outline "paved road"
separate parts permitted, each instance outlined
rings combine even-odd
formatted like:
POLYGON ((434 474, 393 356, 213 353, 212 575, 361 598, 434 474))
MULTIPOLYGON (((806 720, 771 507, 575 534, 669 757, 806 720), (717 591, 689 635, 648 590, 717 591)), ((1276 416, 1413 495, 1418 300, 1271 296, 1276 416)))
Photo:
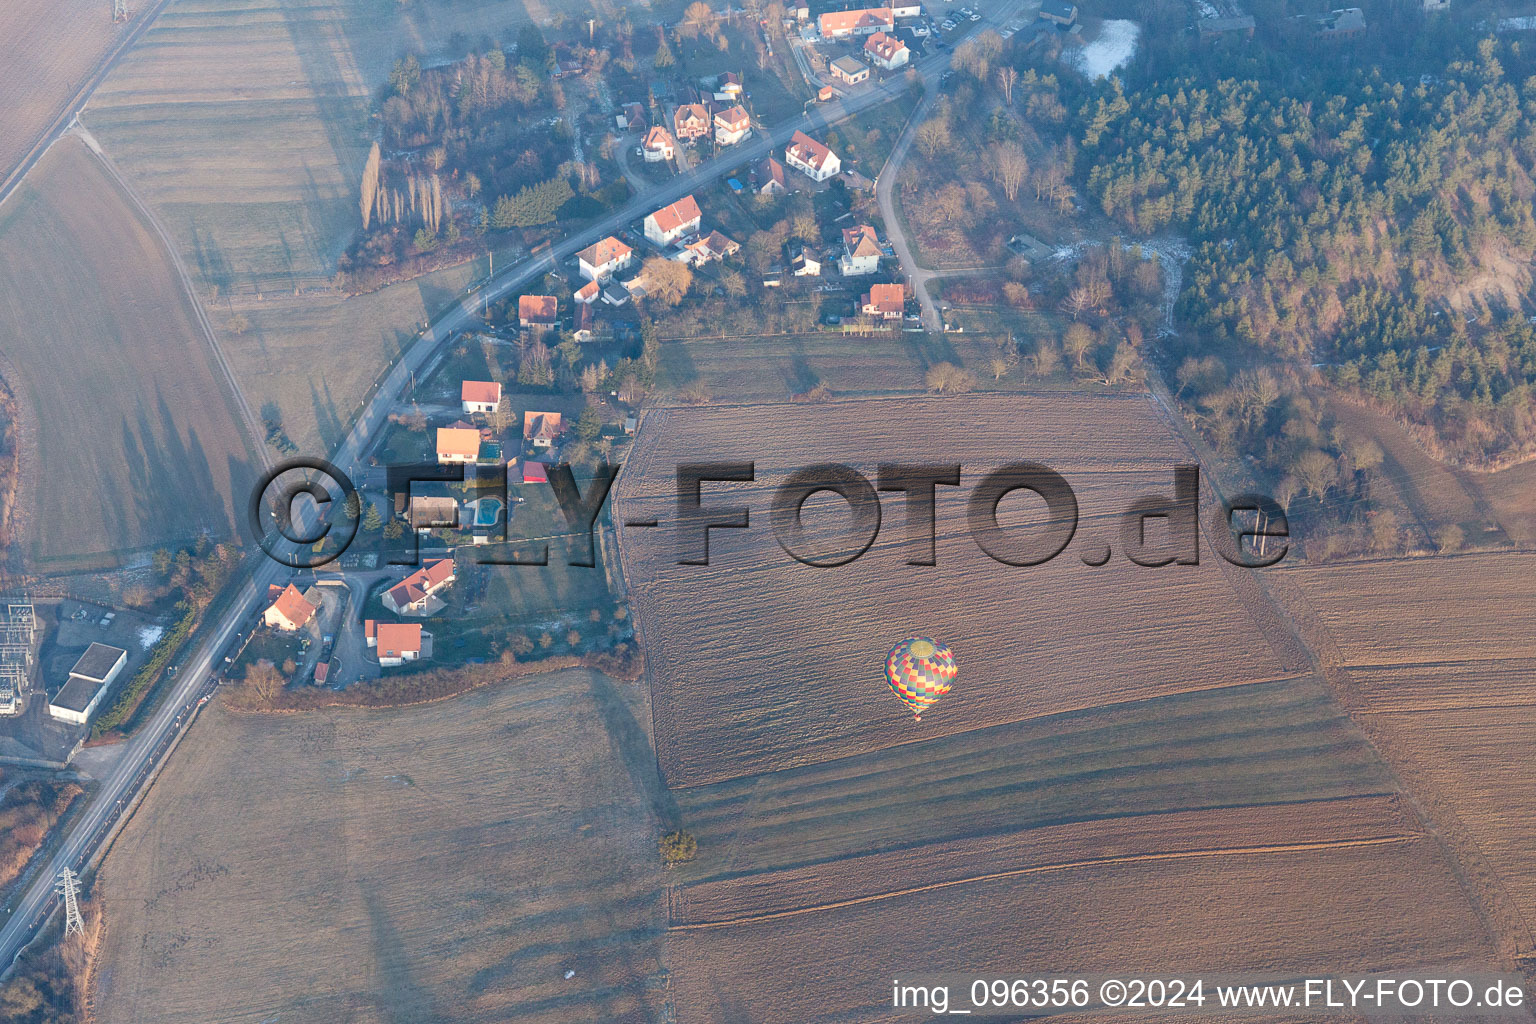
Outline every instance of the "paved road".
MULTIPOLYGON (((7 969, 54 908, 53 880, 66 865, 80 871, 93 860, 102 842, 178 738, 200 699, 212 691, 216 660, 239 627, 251 624, 270 584, 287 580, 289 570, 257 554, 252 557, 253 570, 216 626, 184 663, 168 697, 128 741, 124 752, 46 862, 35 867, 26 888, 13 900, 0 933, 0 967, 7 969)), ((540 257, 527 259, 505 270, 434 318, 380 383, 331 461, 358 479, 363 459, 411 379, 438 357, 453 334, 477 325, 483 302, 500 300, 592 243, 656 209, 706 185, 732 167, 761 158, 786 143, 797 129, 813 133, 891 99, 909 86, 905 75, 891 78, 872 89, 814 109, 777 128, 761 131, 750 140, 667 181, 645 188, 612 215, 568 238, 540 257)), ((926 80, 948 68, 950 54, 942 50, 913 66, 926 80)), ((986 17, 984 25, 1009 17, 1024 0, 1012 0, 986 17)))
POLYGON ((923 325, 928 331, 939 332, 943 331, 943 321, 926 285, 935 272, 919 266, 915 258, 894 198, 901 167, 909 153, 918 127, 927 119, 939 95, 937 80, 924 80, 928 88, 923 99, 913 113, 876 179, 876 199, 889 238, 896 254, 912 285, 915 297, 919 303, 923 325))

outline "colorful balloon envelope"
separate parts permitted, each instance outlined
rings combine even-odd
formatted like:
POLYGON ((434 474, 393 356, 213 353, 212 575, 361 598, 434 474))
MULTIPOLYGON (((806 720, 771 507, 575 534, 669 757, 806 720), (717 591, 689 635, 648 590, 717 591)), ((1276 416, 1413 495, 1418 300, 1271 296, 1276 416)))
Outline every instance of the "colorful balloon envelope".
POLYGON ((916 720, 921 721, 921 714, 949 692, 958 672, 952 650, 929 637, 913 637, 904 640, 893 647, 886 660, 886 677, 892 690, 913 712, 916 720))

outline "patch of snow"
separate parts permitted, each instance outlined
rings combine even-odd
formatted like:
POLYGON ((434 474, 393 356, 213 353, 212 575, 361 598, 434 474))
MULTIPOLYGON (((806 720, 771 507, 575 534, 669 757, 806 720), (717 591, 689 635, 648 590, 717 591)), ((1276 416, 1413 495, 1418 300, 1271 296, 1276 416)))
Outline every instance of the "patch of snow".
POLYGON ((1198 13, 1198 17, 1202 19, 1213 19, 1220 16, 1218 10, 1210 3, 1205 0, 1195 0, 1195 6, 1198 13))
POLYGON ((1536 16, 1501 17, 1498 22, 1496 31, 1503 32, 1536 30, 1536 16))
POLYGON ((1071 53, 1067 58, 1071 66, 1091 79, 1105 78, 1128 63, 1136 52, 1140 29, 1138 23, 1128 20, 1104 20, 1097 38, 1071 53))
MULTIPOLYGON (((1160 304, 1162 320, 1158 335, 1164 337, 1177 335, 1174 319, 1174 307, 1182 288, 1184 263, 1191 257, 1192 251, 1187 242, 1179 237, 1163 237, 1136 242, 1122 243, 1122 249, 1153 255, 1159 262, 1163 275, 1163 291, 1160 304)), ((1087 250, 1105 244, 1097 241, 1082 241, 1056 248, 1050 259, 1057 262, 1070 262, 1081 258, 1087 250)))
POLYGON ((164 633, 164 627, 156 625, 141 627, 138 632, 138 640, 143 650, 149 650, 160 640, 164 633))

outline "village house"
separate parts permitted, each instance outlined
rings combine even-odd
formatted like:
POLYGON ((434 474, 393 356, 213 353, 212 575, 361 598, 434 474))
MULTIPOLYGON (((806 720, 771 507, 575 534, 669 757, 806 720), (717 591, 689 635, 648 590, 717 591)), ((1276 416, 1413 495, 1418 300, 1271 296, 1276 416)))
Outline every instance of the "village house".
POLYGON ((676 143, 670 132, 662 126, 655 126, 650 129, 643 144, 643 154, 645 162, 657 162, 674 160, 676 143))
POLYGON ((714 115, 714 133, 717 144, 723 146, 733 145, 751 136, 751 125, 750 118, 743 106, 735 105, 714 115))
POLYGON ((1240 36, 1244 38, 1252 38, 1256 23, 1254 17, 1250 15, 1234 17, 1200 18, 1196 23, 1197 33, 1202 42, 1229 36, 1240 36))
POLYGON ((897 19, 918 18, 922 16, 923 9, 921 4, 910 0, 903 2, 892 3, 892 16, 897 19))
POLYGON ((638 102, 631 102, 623 105, 622 112, 618 117, 623 121, 618 127, 631 130, 644 126, 646 119, 646 110, 644 105, 638 102))
POLYGON ((453 497, 423 494, 410 496, 407 518, 411 528, 418 530, 428 530, 436 528, 452 528, 458 526, 458 503, 453 497))
POLYGON ((381 599, 386 608, 397 614, 420 614, 427 611, 430 599, 449 586, 457 579, 454 560, 451 556, 429 562, 386 591, 381 599))
POLYGON ((396 667, 406 662, 416 660, 421 656, 424 634, 421 623, 385 623, 369 619, 364 622, 366 646, 371 649, 376 649, 379 662, 382 667, 396 667))
POLYGON ((788 192, 786 174, 783 164, 769 155, 754 170, 756 185, 758 193, 768 195, 783 194, 788 192))
POLYGON ((1043 0, 1036 19, 1053 23, 1059 27, 1068 28, 1076 24, 1078 17, 1078 7, 1070 0, 1043 0))
POLYGON ((644 234, 647 239, 658 246, 668 246, 687 236, 698 232, 702 215, 694 196, 690 194, 648 215, 644 221, 644 234))
POLYGON ((589 281, 573 293, 574 301, 585 308, 599 299, 601 289, 597 281, 589 281))
POLYGON ((481 433, 479 429, 466 426, 439 427, 436 432, 436 457, 439 464, 465 464, 475 462, 480 454, 481 433))
POLYGON ((710 136, 711 118, 707 107, 699 102, 680 105, 674 112, 673 134, 678 142, 688 142, 710 136))
POLYGON ((263 616, 264 623, 269 627, 290 632, 300 630, 312 619, 322 602, 318 590, 312 587, 307 591, 302 593, 291 583, 284 587, 274 584, 269 586, 268 599, 270 603, 263 616))
POLYGON ((840 159, 829 148, 797 130, 785 152, 785 163, 819 182, 826 180, 836 175, 841 169, 840 159))
POLYGON ((633 262, 633 250, 627 244, 610 235, 578 253, 578 264, 581 275, 589 281, 603 281, 618 271, 626 268, 633 262))
POLYGON ((524 295, 519 297, 519 323, 524 329, 544 330, 556 326, 558 305, 556 297, 548 295, 524 295))
POLYGON ((523 437, 529 446, 537 450, 546 450, 552 447, 563 431, 562 417, 559 412, 525 411, 523 437))
POLYGON ((900 319, 903 315, 905 307, 905 293, 904 286, 900 284, 873 284, 869 292, 864 295, 861 306, 861 312, 877 319, 888 320, 900 319))
POLYGON ((467 414, 487 414, 494 413, 501 399, 502 390, 500 382, 466 380, 461 383, 461 410, 467 414))
POLYGON ((1366 23, 1363 10, 1359 8, 1346 8, 1333 10, 1315 19, 1316 33, 1318 37, 1328 40, 1341 40, 1353 38, 1365 33, 1366 23))
POLYGON ((860 225, 842 230, 844 253, 839 260, 839 268, 844 277, 859 276, 877 272, 882 254, 877 232, 871 225, 860 225))
POLYGON ((814 254, 802 246, 798 246, 792 251, 790 267, 794 276, 819 276, 821 272, 821 264, 814 254))
POLYGON ((895 17, 892 8, 885 7, 821 13, 818 20, 819 31, 823 39, 835 39, 872 34, 877 31, 891 31, 894 27, 895 17))
POLYGON ((869 78, 870 70, 868 66, 851 55, 843 55, 831 61, 829 68, 831 75, 836 79, 848 85, 857 85, 869 78))
POLYGON ((884 32, 877 32, 867 39, 864 46, 864 52, 867 58, 876 65, 887 71, 894 70, 907 64, 910 58, 910 50, 900 38, 884 32))
POLYGON ((686 246, 678 256, 681 261, 696 265, 724 259, 737 253, 740 249, 740 245, 716 229, 704 237, 686 246))

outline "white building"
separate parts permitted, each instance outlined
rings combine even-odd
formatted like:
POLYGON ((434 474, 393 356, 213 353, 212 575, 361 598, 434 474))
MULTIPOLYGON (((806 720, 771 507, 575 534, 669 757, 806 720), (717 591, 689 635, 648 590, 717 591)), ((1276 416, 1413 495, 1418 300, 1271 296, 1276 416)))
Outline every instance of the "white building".
POLYGON ((110 686, 126 664, 127 650, 99 643, 92 643, 71 670, 66 682, 49 704, 49 714, 56 719, 78 725, 87 724, 110 686))
POLYGON ((701 211, 694 197, 690 194, 665 207, 657 210, 647 216, 644 222, 644 234, 647 239, 658 246, 672 245, 680 239, 698 232, 701 222, 701 211))
POLYGON ((797 130, 785 152, 786 163, 817 181, 825 181, 841 171, 840 159, 829 148, 797 130))
POLYGON ((469 414, 479 413, 486 414, 494 413, 501 400, 501 384, 497 382, 476 381, 466 380, 461 383, 461 408, 464 413, 469 414))
POLYGON ((887 71, 894 70, 907 64, 910 58, 910 50, 900 38, 883 32, 879 32, 869 37, 864 44, 864 54, 875 65, 887 71))
POLYGON ((843 229, 844 254, 839 258, 839 268, 844 277, 859 276, 874 273, 878 270, 882 252, 875 229, 869 224, 843 229))
POLYGON ((394 667, 419 658, 422 652, 424 636, 430 637, 419 623, 384 623, 370 619, 365 621, 365 636, 367 647, 376 650, 381 667, 394 667))
POLYGON ((590 282, 603 280, 620 270, 627 268, 633 262, 633 250, 626 244, 613 236, 609 236, 578 253, 579 273, 590 282))
POLYGON ((733 145, 751 136, 751 126, 750 117, 742 106, 736 105, 714 114, 714 134, 716 143, 721 146, 733 145))

